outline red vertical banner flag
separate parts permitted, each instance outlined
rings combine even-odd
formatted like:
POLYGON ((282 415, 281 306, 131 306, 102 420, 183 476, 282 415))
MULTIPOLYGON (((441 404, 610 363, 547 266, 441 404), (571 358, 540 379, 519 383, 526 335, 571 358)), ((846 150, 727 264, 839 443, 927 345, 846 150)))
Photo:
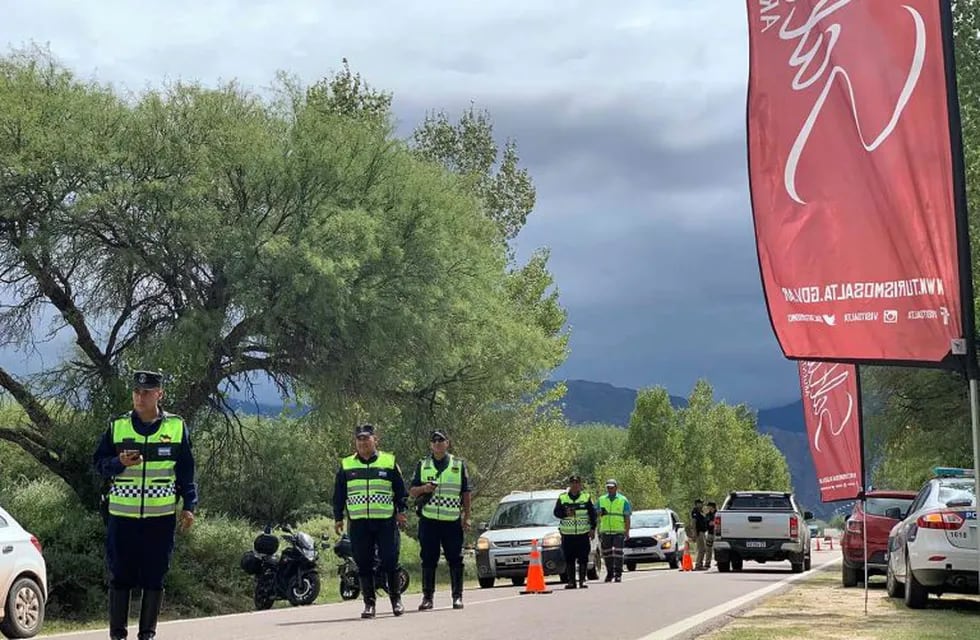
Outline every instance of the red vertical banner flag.
POLYGON ((822 502, 829 502, 856 499, 864 488, 864 459, 862 445, 862 421, 859 380, 857 367, 849 364, 801 361, 798 364, 809 447, 813 458, 822 502))
POLYGON ((888 363, 941 363, 962 346, 963 329, 954 176, 953 148, 948 108, 946 65, 941 0, 747 0, 750 60, 747 114, 750 189, 760 271, 771 324, 784 355, 790 359, 888 363))

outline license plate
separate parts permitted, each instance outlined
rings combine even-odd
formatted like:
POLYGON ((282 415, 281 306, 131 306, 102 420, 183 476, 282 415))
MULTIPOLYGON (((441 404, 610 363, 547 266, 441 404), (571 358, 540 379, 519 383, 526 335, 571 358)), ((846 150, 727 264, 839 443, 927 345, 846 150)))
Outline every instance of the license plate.
POLYGON ((656 547, 627 547, 625 550, 627 554, 641 554, 650 553, 656 550, 656 547))
POLYGON ((746 541, 746 548, 765 548, 767 544, 763 541, 746 541))
POLYGON ((524 560, 522 556, 509 556, 499 559, 504 564, 512 565, 515 564, 522 564, 524 560))

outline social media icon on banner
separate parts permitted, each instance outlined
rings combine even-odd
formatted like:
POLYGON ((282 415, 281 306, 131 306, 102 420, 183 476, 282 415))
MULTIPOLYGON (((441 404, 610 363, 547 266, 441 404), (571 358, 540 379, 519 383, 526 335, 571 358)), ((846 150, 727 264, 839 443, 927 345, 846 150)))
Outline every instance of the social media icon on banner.
POLYGON ((942 306, 939 308, 939 312, 942 317, 944 326, 945 325, 949 326, 950 314, 947 307, 942 306))
POLYGON ((883 323, 897 323, 898 319, 898 315, 897 310, 884 310, 883 315, 883 323))

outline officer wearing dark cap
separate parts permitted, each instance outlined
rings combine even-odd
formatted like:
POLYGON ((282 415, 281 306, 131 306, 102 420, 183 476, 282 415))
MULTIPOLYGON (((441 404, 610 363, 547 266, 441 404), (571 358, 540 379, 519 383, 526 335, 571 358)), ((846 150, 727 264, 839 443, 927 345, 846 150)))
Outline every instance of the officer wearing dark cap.
POLYGON ((127 639, 131 589, 138 586, 142 591, 138 638, 144 640, 155 638, 157 621, 162 601, 164 578, 169 570, 179 512, 180 529, 185 530, 192 525, 198 497, 194 480, 195 468, 188 428, 181 417, 164 411, 159 407, 163 394, 163 374, 157 371, 135 371, 132 398, 134 410, 112 420, 93 457, 95 469, 108 481, 106 558, 110 576, 109 607, 110 639, 127 639))
POLYGON ((597 525, 597 513, 590 494, 582 490, 582 480, 578 474, 572 474, 568 479, 569 489, 558 497, 554 510, 554 516, 559 518, 559 530, 562 540, 562 548, 566 571, 566 589, 587 588, 588 559, 591 548, 590 540, 594 539, 597 525), (579 582, 576 586, 575 574, 576 564, 579 571, 579 582))
POLYGON ((345 510, 349 519, 349 531, 355 563, 358 567, 362 596, 365 606, 361 618, 374 618, 376 597, 373 567, 376 548, 386 577, 393 614, 399 616, 405 613, 400 594, 398 572, 400 541, 400 528, 406 525, 407 495, 400 469, 393 454, 378 450, 376 429, 373 425, 365 424, 355 428, 355 453, 342 459, 335 481, 334 494, 334 510, 335 528, 337 535, 343 531, 345 510))
POLYGON ((430 455, 424 458, 417 464, 409 490, 410 495, 415 498, 419 517, 419 535, 423 596, 418 610, 432 610, 437 568, 441 547, 445 554, 450 573, 452 604, 454 609, 463 609, 463 553, 464 531, 469 530, 471 497, 468 474, 464 460, 448 453, 450 442, 444 430, 435 430, 430 435, 430 455))

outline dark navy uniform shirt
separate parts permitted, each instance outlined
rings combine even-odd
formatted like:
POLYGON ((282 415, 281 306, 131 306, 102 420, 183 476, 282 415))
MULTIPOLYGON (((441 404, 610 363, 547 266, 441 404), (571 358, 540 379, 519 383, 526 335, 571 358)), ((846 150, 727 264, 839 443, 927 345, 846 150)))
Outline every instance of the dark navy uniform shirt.
MULTIPOLYGON (((183 437, 175 467, 177 493, 183 500, 183 510, 194 511, 198 501, 195 479, 195 462, 193 456, 189 431, 185 422, 183 437)), ((97 449, 93 456, 93 461, 96 471, 104 478, 109 479, 122 473, 125 467, 120 460, 112 439, 111 423, 109 429, 104 433, 97 449)), ((153 422, 148 424, 143 422, 134 410, 130 415, 134 430, 142 436, 149 436, 158 429, 163 417, 163 413, 153 422)))

